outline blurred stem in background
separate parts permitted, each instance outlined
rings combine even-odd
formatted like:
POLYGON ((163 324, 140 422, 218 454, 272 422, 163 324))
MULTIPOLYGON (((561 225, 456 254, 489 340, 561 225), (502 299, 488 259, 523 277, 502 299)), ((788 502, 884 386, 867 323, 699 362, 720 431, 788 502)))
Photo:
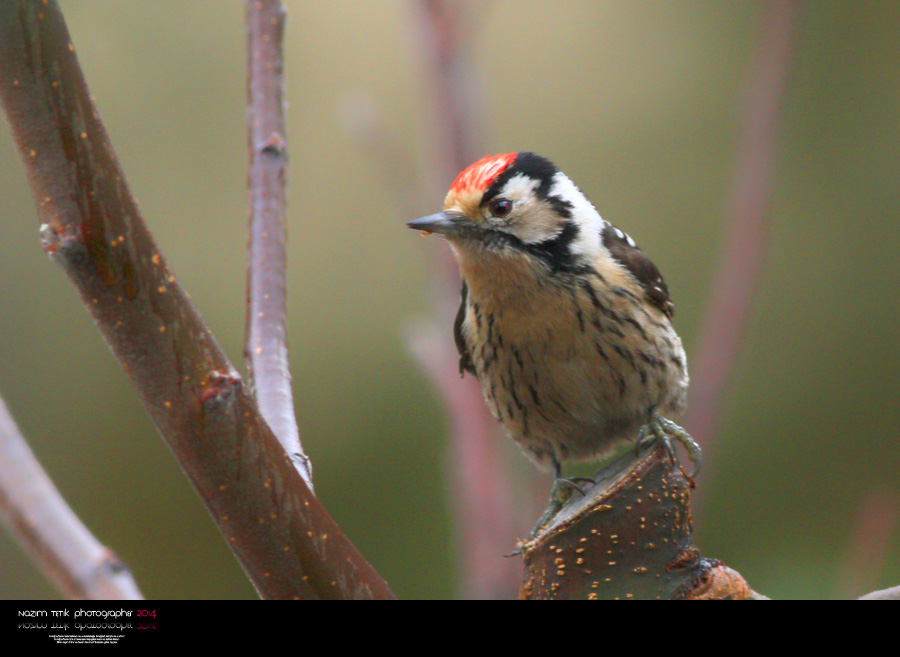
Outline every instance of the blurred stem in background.
MULTIPOLYGON (((736 147, 732 189, 725 210, 725 237, 693 351, 690 402, 684 425, 705 451, 703 479, 711 481, 715 471, 718 431, 731 377, 738 357, 756 292, 762 277, 769 243, 771 202, 773 193, 782 110, 796 51, 801 20, 801 3, 797 0, 769 0, 763 4, 762 23, 740 103, 740 131, 736 147)), ((888 544, 898 522, 898 496, 885 488, 871 491, 860 504, 857 518, 852 529, 836 592, 839 598, 855 597, 874 586, 883 567, 888 544)), ((694 517, 702 515, 703 485, 694 494, 694 517)))
MULTIPOLYGON (((768 244, 770 209, 782 106, 798 30, 799 6, 795 0, 770 0, 762 5, 762 22, 739 108, 739 132, 735 153, 732 189, 724 211, 724 237, 704 312, 701 317, 690 365, 691 377, 688 409, 683 424, 703 449, 704 465, 701 477, 710 482, 715 468, 717 431, 723 406, 727 398, 728 383, 740 351, 749 315, 762 273, 768 244)), ((703 486, 694 495, 695 512, 700 508, 703 486)))
MULTIPOLYGON (((449 249, 441 248, 431 252, 437 264, 430 288, 434 306, 434 318, 410 327, 407 334, 409 348, 432 381, 444 404, 450 431, 450 503, 453 515, 460 572, 458 586, 461 597, 511 599, 518 589, 523 574, 520 560, 499 558, 512 550, 517 538, 517 505, 513 503, 511 482, 497 424, 487 411, 478 382, 472 377, 460 378, 457 355, 450 332, 460 299, 461 281, 449 249)), ((434 158, 428 188, 446 189, 457 173, 482 156, 478 75, 469 53, 489 1, 455 2, 448 0, 412 0, 414 15, 413 29, 419 45, 423 71, 431 96, 437 147, 430 155, 434 158)), ((443 191, 430 194, 426 206, 438 211, 443 191)))

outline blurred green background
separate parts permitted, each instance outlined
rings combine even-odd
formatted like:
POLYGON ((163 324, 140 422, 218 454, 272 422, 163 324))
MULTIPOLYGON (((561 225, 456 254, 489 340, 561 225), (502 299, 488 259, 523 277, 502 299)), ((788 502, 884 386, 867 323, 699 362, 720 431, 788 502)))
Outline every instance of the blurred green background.
MULTIPOLYGON (((741 572, 756 590, 779 599, 865 593, 847 587, 848 541, 863 499, 879 490, 887 523, 900 498, 900 308, 897 291, 900 245, 900 2, 806 2, 785 103, 773 199, 769 256, 723 413, 715 459, 699 480, 704 500, 695 520, 700 548, 741 572)), ((401 202, 341 118, 365 101, 420 170, 400 172, 412 187, 446 188, 450 180, 427 181, 436 123, 422 70, 412 1, 289 2, 286 52, 291 156, 289 266, 291 359, 302 439, 314 463, 317 491, 327 508, 400 597, 440 598, 456 595, 454 548, 445 490, 446 432, 440 403, 403 346, 402 327, 411 317, 431 313, 429 274, 437 240, 420 240, 403 222, 439 208, 442 191, 414 208, 401 202)), ((759 28, 762 5, 756 2, 684 1, 616 2, 497 0, 485 4, 481 28, 468 45, 480 78, 483 154, 530 149, 553 158, 593 199, 602 215, 628 231, 658 263, 679 308, 675 321, 691 356, 718 249, 736 142, 738 100, 759 28)), ((152 425, 67 280, 40 250, 33 199, 4 121, 0 146, 0 391, 46 469, 87 525, 130 564, 145 595, 156 598, 252 598, 256 595, 152 425)), ((88 82, 142 210, 167 259, 230 357, 242 365, 246 228, 246 178, 243 2, 216 0, 62 0, 63 9, 88 82)), ((0 598, 25 598, 57 595, 4 532, 0 537, 0 598)), ((900 584, 900 543, 895 525, 883 568, 866 589, 900 584)), ((531 468, 511 449, 512 468, 531 468)))

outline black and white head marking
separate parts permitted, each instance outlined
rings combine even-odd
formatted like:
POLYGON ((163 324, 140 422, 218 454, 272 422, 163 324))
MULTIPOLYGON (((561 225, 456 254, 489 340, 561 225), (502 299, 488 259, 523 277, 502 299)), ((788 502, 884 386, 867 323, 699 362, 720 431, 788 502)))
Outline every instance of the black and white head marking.
POLYGON ((511 215, 511 223, 497 227, 503 234, 497 240, 527 251, 544 261, 553 271, 573 273, 586 268, 586 260, 596 256, 600 248, 599 234, 603 221, 591 203, 576 185, 549 160, 530 152, 518 153, 514 162, 496 178, 482 196, 481 208, 490 208, 495 199, 508 198, 525 205, 511 215))
POLYGON ((485 192, 481 204, 486 204, 506 190, 513 179, 519 178, 533 186, 533 192, 536 197, 549 203, 557 214, 562 217, 568 218, 572 217, 572 205, 570 201, 552 191, 552 186, 557 174, 561 173, 557 167, 549 160, 532 152, 520 152, 512 165, 502 172, 485 192))
POLYGON ((515 213, 510 215, 510 223, 498 223, 481 237, 490 245, 515 247, 528 252, 545 262, 552 271, 573 274, 584 272, 598 260, 611 258, 628 271, 643 289, 650 303, 671 317, 674 309, 667 286, 656 266, 627 234, 603 219, 584 193, 548 159, 530 152, 520 152, 511 164, 497 176, 483 194, 480 205, 487 214, 495 199, 508 197, 515 203, 532 200, 545 212, 533 211, 527 220, 514 225, 515 213))

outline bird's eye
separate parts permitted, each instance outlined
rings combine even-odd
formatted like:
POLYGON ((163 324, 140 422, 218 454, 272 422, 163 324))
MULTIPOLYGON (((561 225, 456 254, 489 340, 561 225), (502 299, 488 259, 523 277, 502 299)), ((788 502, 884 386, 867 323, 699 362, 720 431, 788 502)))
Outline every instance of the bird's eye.
POLYGON ((504 198, 493 199, 489 204, 489 209, 493 216, 501 218, 507 216, 511 210, 513 205, 512 201, 504 198))

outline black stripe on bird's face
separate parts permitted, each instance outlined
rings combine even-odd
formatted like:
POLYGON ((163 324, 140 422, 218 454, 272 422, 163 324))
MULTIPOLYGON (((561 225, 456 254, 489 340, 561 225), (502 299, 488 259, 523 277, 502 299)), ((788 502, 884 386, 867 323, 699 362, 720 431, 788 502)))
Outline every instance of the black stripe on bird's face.
POLYGON ((495 229, 482 229, 476 238, 481 245, 491 251, 515 250, 536 259, 546 266, 552 274, 579 274, 587 272, 591 268, 574 255, 571 246, 577 240, 580 230, 575 221, 570 221, 565 224, 560 232, 551 238, 540 242, 527 243, 511 233, 495 229))
POLYGON ((568 221, 556 236, 542 242, 527 244, 521 243, 521 248, 542 261, 554 272, 573 274, 582 272, 588 267, 579 263, 573 254, 571 247, 574 241, 578 238, 579 228, 574 221, 568 221))

